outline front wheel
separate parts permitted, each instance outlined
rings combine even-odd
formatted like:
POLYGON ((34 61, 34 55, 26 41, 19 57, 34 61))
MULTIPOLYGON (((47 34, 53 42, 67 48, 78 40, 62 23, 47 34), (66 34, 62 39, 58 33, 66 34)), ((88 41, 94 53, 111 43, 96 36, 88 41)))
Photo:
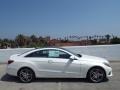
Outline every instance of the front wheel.
POLYGON ((33 71, 31 69, 27 68, 23 68, 19 70, 18 75, 19 78, 21 82, 25 83, 29 83, 34 80, 35 76, 33 71))
POLYGON ((104 81, 106 77, 105 72, 102 68, 101 68, 95 67, 97 68, 93 68, 89 70, 87 78, 92 82, 94 83, 98 83, 103 81, 103 79, 104 81))

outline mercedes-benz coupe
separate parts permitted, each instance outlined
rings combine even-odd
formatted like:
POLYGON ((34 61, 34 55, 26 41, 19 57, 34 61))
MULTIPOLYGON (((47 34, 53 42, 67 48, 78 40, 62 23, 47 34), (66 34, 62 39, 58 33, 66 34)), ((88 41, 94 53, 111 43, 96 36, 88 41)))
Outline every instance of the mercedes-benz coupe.
POLYGON ((20 81, 24 83, 28 83, 34 80, 36 79, 34 78, 43 78, 41 77, 48 78, 86 78, 90 81, 96 83, 102 82, 103 81, 107 78, 111 76, 112 76, 112 68, 111 68, 109 63, 106 59, 92 56, 90 56, 82 54, 76 54, 68 50, 61 48, 38 48, 40 49, 35 49, 24 53, 22 54, 18 54, 12 55, 8 61, 7 72, 7 74, 11 75, 16 76, 20 79, 20 81))

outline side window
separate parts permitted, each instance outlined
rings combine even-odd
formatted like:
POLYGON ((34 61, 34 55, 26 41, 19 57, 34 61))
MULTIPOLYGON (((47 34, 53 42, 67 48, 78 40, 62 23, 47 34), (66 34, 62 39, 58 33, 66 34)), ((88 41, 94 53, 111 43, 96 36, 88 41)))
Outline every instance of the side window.
POLYGON ((48 50, 39 50, 41 51, 37 51, 29 54, 24 57, 48 57, 48 50))
POLYGON ((70 57, 71 56, 67 53, 62 51, 60 51, 59 58, 64 58, 69 59, 70 57))
POLYGON ((48 57, 53 58, 63 58, 67 59, 71 56, 65 52, 58 50, 49 50, 48 57))

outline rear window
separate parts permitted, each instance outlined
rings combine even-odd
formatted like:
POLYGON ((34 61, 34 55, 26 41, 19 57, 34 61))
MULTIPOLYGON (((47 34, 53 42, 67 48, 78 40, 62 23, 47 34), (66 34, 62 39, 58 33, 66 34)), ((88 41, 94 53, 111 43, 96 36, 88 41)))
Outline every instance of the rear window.
POLYGON ((38 50, 40 51, 36 51, 29 54, 24 57, 48 57, 48 50, 38 50))

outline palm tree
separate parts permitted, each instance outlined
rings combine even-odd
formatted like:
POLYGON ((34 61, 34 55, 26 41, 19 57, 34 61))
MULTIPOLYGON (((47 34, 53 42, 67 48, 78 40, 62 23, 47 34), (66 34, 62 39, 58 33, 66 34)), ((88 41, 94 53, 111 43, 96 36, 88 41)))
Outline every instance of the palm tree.
POLYGON ((108 34, 106 35, 105 36, 107 43, 111 42, 110 41, 110 37, 112 37, 108 34))

